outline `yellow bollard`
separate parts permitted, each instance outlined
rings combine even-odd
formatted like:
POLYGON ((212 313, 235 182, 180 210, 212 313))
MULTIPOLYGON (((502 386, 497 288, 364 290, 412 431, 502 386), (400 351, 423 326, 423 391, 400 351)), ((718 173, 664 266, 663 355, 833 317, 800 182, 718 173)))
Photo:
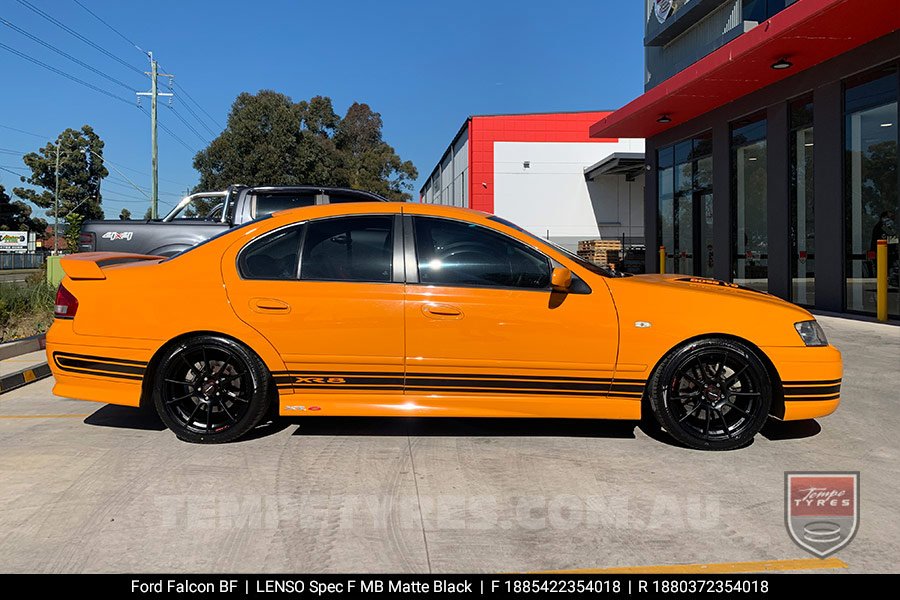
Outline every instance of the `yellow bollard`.
POLYGON ((877 241, 876 263, 877 279, 877 290, 876 294, 877 300, 877 319, 885 323, 888 319, 888 273, 887 240, 881 239, 877 241))
POLYGON ((665 274, 665 270, 666 254, 665 246, 660 246, 659 251, 659 274, 665 274))

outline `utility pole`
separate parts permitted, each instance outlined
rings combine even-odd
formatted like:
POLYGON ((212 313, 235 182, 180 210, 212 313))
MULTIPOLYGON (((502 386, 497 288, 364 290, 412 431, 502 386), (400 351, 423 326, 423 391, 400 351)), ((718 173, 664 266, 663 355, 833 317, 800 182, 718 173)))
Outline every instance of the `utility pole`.
POLYGON ((171 78, 175 76, 168 74, 160 74, 158 71, 158 63, 153 57, 153 52, 148 52, 151 68, 151 72, 145 72, 151 77, 151 90, 148 92, 136 92, 137 96, 151 96, 151 162, 152 166, 151 171, 151 219, 158 219, 158 149, 157 112, 158 96, 173 97, 173 93, 158 92, 158 76, 162 76, 171 78))
POLYGON ((56 150, 55 173, 54 209, 54 256, 59 253, 58 237, 59 225, 59 179, 60 157, 60 152, 61 136, 57 141, 56 150))

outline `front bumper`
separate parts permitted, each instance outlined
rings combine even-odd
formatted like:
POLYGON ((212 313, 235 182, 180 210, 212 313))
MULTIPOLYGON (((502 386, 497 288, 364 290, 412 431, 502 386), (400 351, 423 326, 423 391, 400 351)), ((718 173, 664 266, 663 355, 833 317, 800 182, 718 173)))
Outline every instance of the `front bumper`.
POLYGON ((773 407, 774 416, 786 421, 808 419, 826 416, 836 411, 841 399, 840 394, 843 369, 841 353, 833 345, 822 347, 770 347, 762 349, 770 359, 779 375, 784 401, 782 407, 773 407))

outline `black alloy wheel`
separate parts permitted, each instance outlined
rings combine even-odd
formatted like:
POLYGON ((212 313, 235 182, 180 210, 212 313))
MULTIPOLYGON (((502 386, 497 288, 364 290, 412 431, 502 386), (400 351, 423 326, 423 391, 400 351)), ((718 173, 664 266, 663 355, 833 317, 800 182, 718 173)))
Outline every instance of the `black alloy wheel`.
POLYGON ((692 448, 712 450, 729 450, 747 445, 766 422, 771 404, 772 387, 766 368, 757 355, 743 344, 730 339, 706 339, 690 343, 675 350, 664 359, 651 380, 650 401, 654 413, 661 426, 678 441, 692 448))
POLYGON ((264 364, 254 353, 242 345, 227 338, 215 336, 198 336, 175 346, 166 353, 156 372, 154 391, 154 403, 161 419, 180 439, 200 443, 219 443, 235 440, 257 425, 268 409, 269 401, 269 375, 264 364))

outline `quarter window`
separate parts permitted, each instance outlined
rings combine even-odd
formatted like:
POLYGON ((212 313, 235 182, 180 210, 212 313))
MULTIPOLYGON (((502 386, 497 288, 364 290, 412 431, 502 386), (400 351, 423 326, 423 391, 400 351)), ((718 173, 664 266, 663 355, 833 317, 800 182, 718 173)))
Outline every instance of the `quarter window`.
POLYGON ((392 230, 393 218, 389 216, 366 216, 326 219, 309 222, 302 255, 301 279, 310 280, 372 282, 391 282, 393 257, 392 230))
POLYGON ((420 281, 425 284, 539 289, 547 289, 550 281, 550 268, 548 259, 538 252, 503 235, 477 225, 441 219, 417 217, 415 221, 416 248, 420 281))
POLYGON ((247 279, 280 280, 296 279, 298 254, 303 225, 297 225, 268 234, 250 243, 241 254, 239 260, 239 269, 241 276, 247 279))

